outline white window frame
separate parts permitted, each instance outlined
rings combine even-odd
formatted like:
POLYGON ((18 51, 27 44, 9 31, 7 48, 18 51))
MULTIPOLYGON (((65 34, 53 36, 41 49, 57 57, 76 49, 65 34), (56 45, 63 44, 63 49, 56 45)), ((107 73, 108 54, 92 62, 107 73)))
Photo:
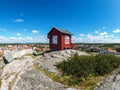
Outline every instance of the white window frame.
POLYGON ((52 44, 58 44, 58 37, 59 36, 56 35, 52 36, 52 44))
POLYGON ((69 44, 69 41, 70 37, 66 35, 65 36, 65 44, 69 44))

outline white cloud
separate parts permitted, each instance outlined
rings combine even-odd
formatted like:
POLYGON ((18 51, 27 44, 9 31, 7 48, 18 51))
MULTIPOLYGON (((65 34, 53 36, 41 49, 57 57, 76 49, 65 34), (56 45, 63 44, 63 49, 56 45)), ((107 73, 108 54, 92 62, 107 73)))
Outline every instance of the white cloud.
POLYGON ((22 19, 16 19, 12 21, 16 23, 21 23, 25 21, 22 19))
POLYGON ((6 38, 7 37, 1 36, 0 35, 0 40, 5 40, 6 38))
POLYGON ((85 35, 88 37, 89 37, 93 36, 90 34, 85 35))
POLYGON ((97 34, 100 32, 96 31, 94 32, 97 34))
POLYGON ((40 35, 37 37, 33 37, 27 36, 25 39, 25 41, 29 42, 40 43, 48 43, 48 40, 46 35, 40 35))
POLYGON ((26 39, 27 40, 29 41, 30 39, 30 41, 33 40, 33 37, 27 36, 26 39))
POLYGON ((94 43, 112 43, 113 42, 114 43, 115 42, 117 38, 115 38, 113 34, 110 35, 106 34, 108 35, 104 34, 103 34, 101 35, 87 35, 87 36, 84 40, 85 42, 94 43))
POLYGON ((103 32, 98 35, 103 36, 108 34, 108 33, 104 31, 105 32, 103 32))
POLYGON ((120 33, 120 29, 119 28, 115 30, 113 30, 113 33, 120 33))
POLYGON ((109 34, 106 32, 102 32, 102 34, 101 32, 99 36, 99 34, 95 35, 89 34, 83 36, 85 37, 82 37, 78 36, 80 37, 72 36, 72 40, 75 44, 76 42, 79 43, 81 42, 86 43, 120 43, 120 39, 113 34, 109 34))
POLYGON ((11 37, 8 39, 12 40, 16 40, 18 38, 16 37, 11 37))
POLYGON ((25 37, 8 37, 0 36, 0 43, 29 43, 27 42, 32 43, 48 43, 48 40, 46 35, 40 35, 36 37, 29 36, 25 37))
POLYGON ((72 39, 73 43, 78 43, 83 42, 83 38, 79 37, 72 36, 72 39))
POLYGON ((18 36, 23 36, 19 33, 15 34, 18 36))
POLYGON ((85 35, 83 34, 78 34, 82 37, 85 35))
POLYGON ((99 34, 99 33, 101 30, 105 30, 106 28, 104 25, 103 27, 97 30, 96 29, 94 33, 99 34))
POLYGON ((34 34, 38 34, 40 32, 37 30, 32 30, 33 35, 34 34))
MULTIPOLYGON (((84 35, 84 37, 79 37, 81 36, 75 37, 77 36, 72 36, 72 39, 73 43, 81 43, 79 42, 86 43, 120 43, 120 41, 119 37, 115 36, 112 34, 108 35, 110 34, 108 34, 104 36, 97 35, 87 34, 89 35, 84 35)), ((0 43, 7 43, 5 42, 10 43, 29 43, 27 42, 36 43, 48 43, 49 40, 48 40, 46 35, 40 35, 36 37, 29 36, 23 37, 10 37, 0 36, 0 43)))

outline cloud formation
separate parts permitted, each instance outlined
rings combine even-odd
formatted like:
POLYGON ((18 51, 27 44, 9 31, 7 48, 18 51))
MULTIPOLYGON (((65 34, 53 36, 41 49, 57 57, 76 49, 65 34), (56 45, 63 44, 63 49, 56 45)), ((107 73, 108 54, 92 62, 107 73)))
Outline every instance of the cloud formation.
POLYGON ((12 21, 16 23, 21 23, 25 21, 22 19, 16 19, 12 21))
POLYGON ((74 40, 72 40, 74 44, 75 43, 81 43, 79 42, 86 43, 120 43, 120 38, 119 40, 120 37, 115 35, 115 33, 120 33, 120 29, 115 29, 117 30, 114 30, 110 33, 109 33, 105 31, 101 32, 100 30, 98 33, 97 29, 94 33, 90 34, 84 34, 84 37, 78 36, 73 36, 73 38, 72 39, 74 40))
POLYGON ((100 36, 103 36, 108 34, 108 33, 104 31, 104 32, 99 33, 100 36))
MULTIPOLYGON (((120 38, 119 40, 120 36, 118 35, 116 35, 116 33, 120 33, 120 29, 117 29, 110 32, 110 31, 108 32, 104 30, 104 32, 101 28, 101 30, 97 30, 92 33, 88 32, 90 34, 85 34, 81 33, 75 36, 72 36, 72 39, 73 43, 120 43, 120 38)), ((25 31, 29 32, 26 30, 28 29, 22 29, 22 32, 16 33, 18 32, 14 32, 14 35, 16 35, 16 37, 10 36, 8 37, 7 35, 6 37, 2 35, 1 37, 0 35, 0 43, 3 43, 1 42, 6 43, 6 42, 9 43, 24 43, 28 42, 35 43, 47 43, 50 41, 47 39, 47 35, 41 35, 39 34, 39 30, 34 30, 36 29, 32 30, 32 32, 33 34, 29 36, 30 35, 26 36, 25 31), (35 34, 37 35, 34 35, 35 34)), ((6 31, 6 29, 0 28, 0 31, 6 31)))
POLYGON ((15 34, 18 36, 23 36, 19 33, 15 34))
POLYGON ((115 30, 113 30, 113 33, 120 33, 120 29, 119 28, 115 30))
POLYGON ((97 34, 100 32, 96 31, 94 32, 97 34))
POLYGON ((48 43, 48 39, 47 39, 46 35, 39 35, 41 36, 34 37, 30 36, 24 37, 8 37, 0 36, 0 43, 48 43))
POLYGON ((38 34, 40 32, 37 30, 32 30, 33 35, 34 34, 38 34))
POLYGON ((82 37, 85 35, 83 34, 78 34, 82 37))

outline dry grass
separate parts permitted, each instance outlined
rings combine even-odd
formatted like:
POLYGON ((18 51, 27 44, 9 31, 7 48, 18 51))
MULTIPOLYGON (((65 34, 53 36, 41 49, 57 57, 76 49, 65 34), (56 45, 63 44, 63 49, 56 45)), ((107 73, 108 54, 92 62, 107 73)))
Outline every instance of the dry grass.
POLYGON ((24 55, 17 59, 22 60, 25 58, 25 56, 29 56, 33 58, 34 58, 36 57, 32 54, 26 54, 28 55, 24 55))
POLYGON ((53 80, 59 82, 60 78, 61 77, 51 72, 46 71, 35 64, 34 63, 34 68, 39 71, 45 74, 53 80))
POLYGON ((0 57, 1 57, 5 54, 3 52, 0 52, 0 57))
POLYGON ((8 88, 9 86, 8 90, 11 90, 18 76, 20 72, 18 72, 15 76, 13 80, 10 82, 8 88))
POLYGON ((4 64, 1 68, 0 66, 0 70, 4 70, 2 69, 6 66, 4 64))

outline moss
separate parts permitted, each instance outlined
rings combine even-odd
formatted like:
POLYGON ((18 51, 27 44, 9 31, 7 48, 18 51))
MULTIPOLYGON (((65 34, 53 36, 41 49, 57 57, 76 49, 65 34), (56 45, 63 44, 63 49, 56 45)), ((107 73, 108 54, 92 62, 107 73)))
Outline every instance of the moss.
MULTIPOLYGON (((26 57, 24 56, 29 56, 33 58, 34 58, 36 57, 32 54, 26 54, 28 55, 24 55, 19 58, 19 60, 22 60, 26 57)), ((16 58, 16 60, 17 60, 17 59, 16 58)))
POLYGON ((1 68, 0 66, 0 70, 4 70, 2 69, 6 66, 4 64, 1 68))
POLYGON ((46 71, 38 66, 39 65, 34 64, 34 68, 39 71, 45 74, 53 80, 59 82, 60 82, 60 76, 57 75, 51 72, 46 71))
POLYGON ((8 90, 11 90, 18 76, 20 72, 18 72, 15 76, 13 80, 10 82, 8 88, 9 86, 8 90))
POLYGON ((8 88, 9 86, 8 90, 11 90, 13 85, 14 85, 14 83, 17 77, 15 78, 10 82, 8 88))
POLYGON ((32 54, 28 54, 25 56, 32 56, 30 57, 34 58, 36 57, 32 54))

